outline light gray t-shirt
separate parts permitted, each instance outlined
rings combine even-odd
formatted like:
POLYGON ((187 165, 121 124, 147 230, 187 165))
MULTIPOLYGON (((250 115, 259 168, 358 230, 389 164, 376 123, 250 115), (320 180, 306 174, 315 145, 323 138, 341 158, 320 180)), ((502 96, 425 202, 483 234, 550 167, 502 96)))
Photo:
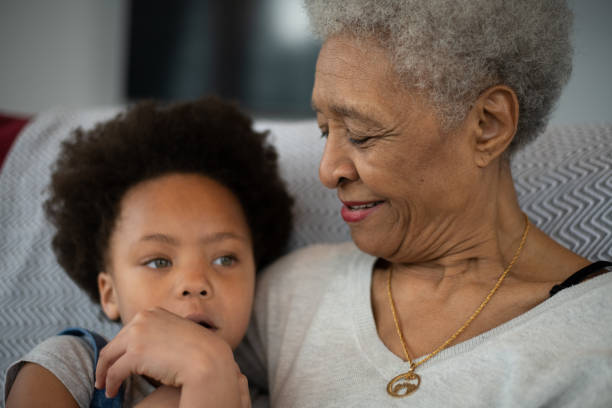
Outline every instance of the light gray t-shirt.
MULTIPOLYGON (((93 350, 86 341, 76 336, 64 335, 48 338, 19 360, 12 364, 7 371, 4 397, 5 401, 20 369, 27 362, 36 363, 50 371, 60 380, 81 408, 88 408, 94 392, 94 354, 93 350)), ((142 377, 133 375, 125 381, 124 407, 131 407, 155 390, 155 387, 142 377)))
POLYGON ((241 367, 254 385, 268 389, 271 407, 385 407, 389 406, 422 407, 612 407, 612 273, 605 274, 564 290, 525 313, 485 333, 447 348, 417 368, 422 383, 416 392, 401 399, 390 397, 385 389, 392 378, 409 370, 409 365, 386 348, 377 333, 371 305, 371 279, 375 258, 360 251, 351 243, 313 246, 289 255, 270 267, 258 281, 253 321, 245 343, 236 351, 241 367))

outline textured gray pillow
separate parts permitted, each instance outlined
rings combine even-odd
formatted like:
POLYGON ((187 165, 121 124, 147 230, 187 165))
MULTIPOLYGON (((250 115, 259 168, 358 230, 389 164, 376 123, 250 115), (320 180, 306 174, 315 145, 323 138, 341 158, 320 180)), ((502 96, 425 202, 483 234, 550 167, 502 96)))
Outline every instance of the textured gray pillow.
MULTIPOLYGON (((77 126, 90 127, 96 122, 109 118, 118 112, 114 109, 78 111, 57 109, 39 115, 25 128, 14 145, 0 175, 0 390, 4 384, 4 372, 9 364, 45 338, 68 326, 82 326, 112 337, 118 328, 104 319, 99 310, 63 273, 50 250, 51 228, 45 221, 42 206, 50 173, 49 169, 57 154, 59 143, 77 126)), ((568 248, 590 259, 612 259, 612 125, 586 125, 550 129, 513 159, 513 170, 522 207, 535 224, 568 248)), ((318 164, 324 143, 313 120, 297 122, 268 121, 255 124, 260 129, 271 129, 271 141, 279 150, 281 171, 291 192, 296 199, 295 214, 296 223, 290 243, 292 249, 316 242, 336 242, 350 239, 348 230, 339 214, 340 206, 334 191, 326 190, 318 181, 318 164)))

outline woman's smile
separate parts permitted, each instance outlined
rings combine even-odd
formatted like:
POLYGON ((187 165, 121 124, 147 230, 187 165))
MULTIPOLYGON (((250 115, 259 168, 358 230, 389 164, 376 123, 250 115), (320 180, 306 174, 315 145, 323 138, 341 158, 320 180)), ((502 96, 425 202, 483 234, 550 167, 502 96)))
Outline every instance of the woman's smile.
POLYGON ((384 201, 356 202, 350 201, 342 201, 343 205, 341 209, 341 215, 345 222, 349 223, 353 223, 361 221, 369 215, 377 210, 384 201))

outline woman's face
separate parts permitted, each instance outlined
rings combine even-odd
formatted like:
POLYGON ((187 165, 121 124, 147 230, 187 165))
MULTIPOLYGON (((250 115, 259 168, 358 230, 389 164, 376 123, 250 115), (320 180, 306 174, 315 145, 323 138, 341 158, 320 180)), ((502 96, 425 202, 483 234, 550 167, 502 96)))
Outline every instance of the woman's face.
POLYGON ((331 37, 323 46, 317 62, 312 101, 322 133, 327 136, 326 146, 320 163, 319 174, 322 183, 329 188, 335 188, 342 203, 341 215, 350 227, 353 240, 365 252, 394 261, 413 261, 433 258, 448 250, 448 240, 453 234, 454 224, 474 198, 470 196, 478 175, 471 159, 471 142, 461 127, 451 132, 442 132, 436 112, 424 97, 400 87, 388 55, 376 43, 365 41, 357 42, 348 36, 331 37))

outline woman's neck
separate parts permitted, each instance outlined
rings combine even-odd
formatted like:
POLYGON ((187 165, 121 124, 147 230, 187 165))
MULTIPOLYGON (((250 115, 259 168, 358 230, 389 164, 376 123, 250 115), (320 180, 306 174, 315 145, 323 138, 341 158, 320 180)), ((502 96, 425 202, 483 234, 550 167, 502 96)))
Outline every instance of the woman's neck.
POLYGON ((436 243, 429 246, 436 248, 428 256, 416 261, 407 257, 406 261, 399 258, 392 260, 394 271, 398 276, 409 275, 418 280, 424 280, 434 284, 447 278, 456 281, 466 278, 486 281, 497 278, 511 260, 520 241, 526 225, 526 219, 519 206, 511 175, 509 164, 504 160, 491 176, 498 179, 493 183, 485 183, 496 188, 492 191, 481 191, 476 193, 463 211, 458 212, 446 228, 436 239, 436 243))

